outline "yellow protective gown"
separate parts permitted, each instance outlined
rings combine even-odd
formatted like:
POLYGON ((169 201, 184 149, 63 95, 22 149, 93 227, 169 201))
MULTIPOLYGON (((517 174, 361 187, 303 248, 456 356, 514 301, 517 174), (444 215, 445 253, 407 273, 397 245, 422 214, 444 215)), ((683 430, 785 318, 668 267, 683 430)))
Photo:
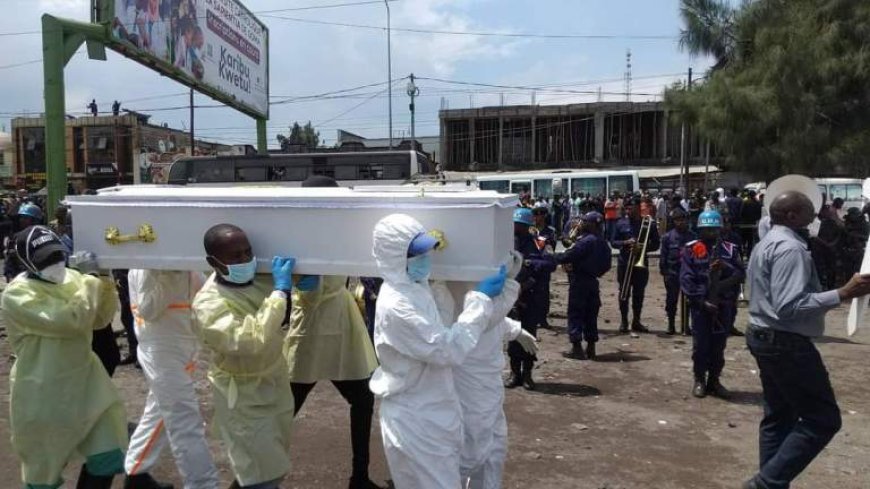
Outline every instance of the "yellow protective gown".
POLYGON ((76 453, 84 457, 127 448, 127 424, 124 406, 104 367, 91 349, 92 330, 102 328, 112 320, 117 309, 117 293, 112 282, 68 270, 63 284, 52 284, 20 275, 8 285, 0 301, 11 346, 17 358, 10 374, 10 416, 12 447, 22 462, 22 476, 25 483, 37 485, 51 485, 60 482, 62 469, 76 453))
POLYGON ((208 377, 214 388, 215 426, 227 449, 236 480, 244 487, 281 478, 290 471, 289 447, 294 411, 294 404, 282 351, 281 324, 285 315, 287 300, 273 292, 271 276, 257 276, 253 284, 246 286, 222 285, 212 274, 193 301, 194 329, 211 358, 208 377))
POLYGON ((321 380, 339 381, 368 379, 377 366, 374 348, 367 332, 364 320, 352 295, 345 285, 348 278, 341 276, 322 276, 317 289, 307 292, 293 290, 290 329, 285 339, 284 354, 289 366, 290 381, 301 383, 314 383, 321 380))

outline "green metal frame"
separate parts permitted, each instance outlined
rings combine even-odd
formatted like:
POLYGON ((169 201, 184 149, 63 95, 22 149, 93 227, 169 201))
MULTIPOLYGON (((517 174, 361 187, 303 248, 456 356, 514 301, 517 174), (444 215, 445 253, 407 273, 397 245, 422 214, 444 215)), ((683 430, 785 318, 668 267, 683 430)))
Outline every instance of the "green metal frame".
MULTIPOLYGON (((108 20, 114 15, 114 2, 110 0, 93 0, 92 5, 92 23, 85 23, 56 17, 46 14, 42 16, 45 124, 46 170, 48 196, 47 211, 54 208, 67 194, 66 142, 65 135, 65 99, 64 70, 66 65, 83 43, 87 44, 89 59, 106 60, 105 47, 109 48, 189 87, 256 119, 257 146, 259 154, 267 153, 267 122, 269 117, 268 104, 265 115, 224 93, 202 84, 170 64, 140 52, 128 44, 113 37, 108 20)), ((270 83, 268 57, 267 53, 266 78, 266 91, 268 96, 270 83)), ((264 27, 266 54, 269 49, 269 33, 265 25, 258 21, 264 27)))

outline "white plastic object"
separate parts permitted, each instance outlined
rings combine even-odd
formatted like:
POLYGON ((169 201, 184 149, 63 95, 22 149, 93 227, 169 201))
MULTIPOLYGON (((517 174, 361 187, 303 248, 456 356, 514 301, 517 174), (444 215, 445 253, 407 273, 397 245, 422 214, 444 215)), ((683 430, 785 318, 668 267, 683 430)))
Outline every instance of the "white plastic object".
MULTIPOLYGON (((867 308, 867 303, 868 297, 853 298, 851 305, 847 321, 847 332, 849 336, 853 336, 862 325, 867 308)), ((870 238, 868 238, 868 242, 866 246, 864 255, 859 273, 864 274, 870 274, 870 238)))

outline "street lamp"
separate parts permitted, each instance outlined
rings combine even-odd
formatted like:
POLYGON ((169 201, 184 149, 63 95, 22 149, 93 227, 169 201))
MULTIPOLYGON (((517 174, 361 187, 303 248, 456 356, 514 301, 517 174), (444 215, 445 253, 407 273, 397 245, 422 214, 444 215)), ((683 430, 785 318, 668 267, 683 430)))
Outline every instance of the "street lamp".
POLYGON ((411 132, 412 150, 416 150, 415 129, 415 97, 419 95, 420 89, 415 84, 415 77, 413 73, 409 77, 410 80, 407 86, 406 92, 411 99, 410 107, 411 119, 411 132))
POLYGON ((391 25, 389 0, 384 0, 387 11, 387 22, 388 72, 388 94, 389 128, 389 149, 393 150, 393 133, 392 110, 392 82, 391 59, 391 25))

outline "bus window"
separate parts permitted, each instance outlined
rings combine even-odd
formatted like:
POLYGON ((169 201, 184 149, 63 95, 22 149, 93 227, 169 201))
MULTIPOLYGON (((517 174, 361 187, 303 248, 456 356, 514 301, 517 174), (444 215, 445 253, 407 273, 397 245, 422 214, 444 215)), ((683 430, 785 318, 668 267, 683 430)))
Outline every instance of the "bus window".
POLYGON ((542 197, 553 198, 553 190, 552 179, 536 179, 534 182, 534 196, 537 198, 542 197))
POLYGON ((234 160, 194 160, 192 174, 189 181, 196 183, 211 183, 232 182, 235 180, 234 169, 234 160))
POLYGON ((488 180, 484 181, 479 181, 479 190, 492 190, 504 194, 508 194, 510 190, 509 180, 488 180))
POLYGON ((510 193, 517 194, 528 194, 531 189, 531 181, 511 181, 510 184, 510 193))
POLYGON ((635 191, 632 176, 628 175, 621 175, 617 176, 609 176, 609 189, 611 194, 616 191, 622 194, 630 193, 635 191))
POLYGON ((862 186, 859 184, 829 184, 830 193, 827 197, 829 202, 836 198, 840 198, 846 201, 861 201, 862 197, 862 186))
POLYGON ((168 183, 174 185, 184 185, 188 183, 189 173, 191 166, 190 161, 180 160, 173 163, 170 168, 168 180, 168 183))
POLYGON ((820 184, 818 186, 819 190, 822 194, 827 200, 827 201, 831 201, 832 199, 833 198, 828 195, 828 189, 826 185, 820 184))
POLYGON ((365 165, 359 167, 359 180, 378 180, 383 179, 384 173, 384 169, 383 165, 365 165))
POLYGON ((579 192, 586 194, 591 194, 592 196, 605 195, 607 190, 607 179, 604 177, 591 177, 587 178, 571 178, 571 194, 579 192))
POLYGON ((334 166, 335 174, 335 178, 338 180, 355 180, 358 178, 357 171, 357 166, 344 165, 334 166))

